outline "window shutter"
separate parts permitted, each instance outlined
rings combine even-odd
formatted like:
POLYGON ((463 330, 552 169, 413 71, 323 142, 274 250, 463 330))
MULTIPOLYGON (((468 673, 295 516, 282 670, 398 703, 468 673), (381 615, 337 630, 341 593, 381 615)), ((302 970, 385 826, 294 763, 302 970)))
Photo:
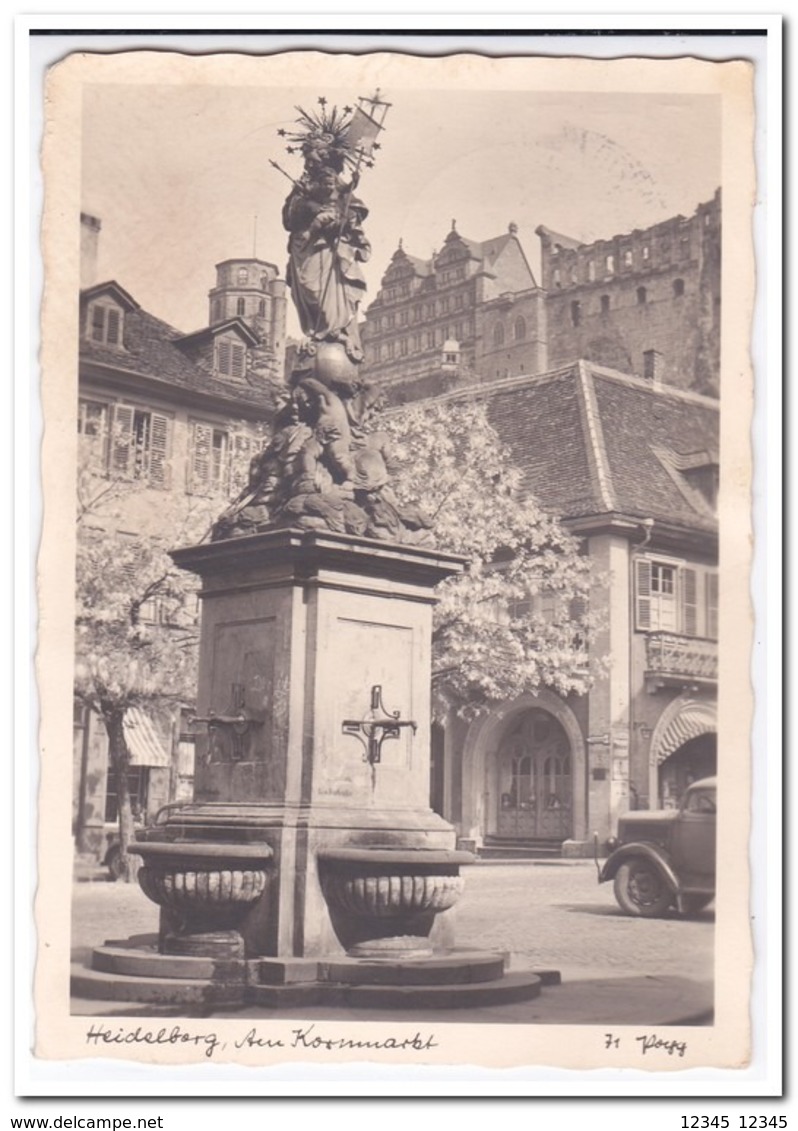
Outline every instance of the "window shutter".
POLYGON ((211 474, 211 450, 213 438, 213 430, 211 426, 197 421, 194 425, 193 443, 189 489, 193 493, 205 493, 209 489, 211 474))
POLYGON ((234 345, 232 348, 231 373, 234 378, 241 379, 244 377, 245 359, 245 354, 243 346, 234 345))
POLYGON ((218 342, 217 351, 218 370, 222 375, 230 375, 231 355, 231 346, 229 341, 222 340, 218 342))
POLYGON ((151 413, 151 422, 149 473, 149 485, 162 489, 168 489, 170 481, 168 458, 169 426, 169 418, 161 414, 151 413))
POLYGON ((687 636, 698 636, 698 604, 697 581, 697 570, 690 568, 682 568, 681 576, 682 632, 687 636))
POLYGON ((549 625, 554 624, 558 618, 559 610, 559 599, 557 593, 550 591, 545 591, 539 594, 536 602, 538 614, 544 622, 549 625))
POLYGON ((101 304, 95 304, 91 309, 91 337, 94 341, 103 342, 105 330, 105 311, 101 304))
POLYGON ((638 631, 650 631, 652 626, 651 607, 651 569, 650 562, 644 559, 640 559, 635 562, 636 604, 636 627, 638 631))
POLYGON ((131 406, 117 404, 114 408, 111 444, 111 468, 112 474, 123 476, 129 476, 132 472, 133 442, 133 427, 134 411, 131 406))
POLYGON ((118 310, 112 309, 108 309, 107 314, 107 319, 106 340, 108 344, 117 345, 120 340, 120 315, 118 310))
POLYGON ((718 640, 718 601, 719 595, 718 574, 713 571, 708 571, 705 580, 706 591, 705 595, 706 603, 706 634, 710 639, 718 640))

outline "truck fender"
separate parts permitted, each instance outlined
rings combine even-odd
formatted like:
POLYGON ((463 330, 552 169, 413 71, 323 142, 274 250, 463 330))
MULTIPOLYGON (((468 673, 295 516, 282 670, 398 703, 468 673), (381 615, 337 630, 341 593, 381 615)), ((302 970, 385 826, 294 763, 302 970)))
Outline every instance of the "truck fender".
POLYGON ((614 879, 620 866, 630 859, 643 856, 655 866, 665 882, 675 894, 679 889, 679 882, 667 856, 656 846, 643 842, 633 842, 622 846, 616 850, 612 854, 606 861, 599 877, 600 883, 614 879))

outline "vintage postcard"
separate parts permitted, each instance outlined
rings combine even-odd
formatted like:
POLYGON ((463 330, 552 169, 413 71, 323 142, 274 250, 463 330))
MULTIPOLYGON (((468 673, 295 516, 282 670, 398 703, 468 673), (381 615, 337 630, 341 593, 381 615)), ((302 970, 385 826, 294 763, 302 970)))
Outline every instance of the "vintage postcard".
POLYGON ((45 99, 41 379, 44 516, 38 572, 40 734, 35 1057, 89 1071, 132 1062, 161 1070, 348 1066, 625 1071, 664 1077, 690 1069, 744 1070, 752 1060, 749 836, 752 810, 751 565, 755 159, 754 65, 742 51, 725 57, 581 57, 577 41, 570 56, 303 51, 71 51, 47 72, 45 99))

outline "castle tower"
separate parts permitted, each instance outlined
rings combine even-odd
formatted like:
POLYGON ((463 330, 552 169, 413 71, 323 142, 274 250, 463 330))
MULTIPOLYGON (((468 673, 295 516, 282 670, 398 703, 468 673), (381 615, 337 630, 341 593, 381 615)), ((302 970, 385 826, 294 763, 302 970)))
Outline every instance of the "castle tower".
POLYGON ((279 278, 278 268, 272 263, 254 258, 239 258, 224 261, 216 265, 216 285, 209 292, 209 326, 214 326, 236 317, 241 318, 260 339, 265 354, 269 355, 269 367, 275 377, 282 378, 284 366, 286 309, 286 282, 279 278))

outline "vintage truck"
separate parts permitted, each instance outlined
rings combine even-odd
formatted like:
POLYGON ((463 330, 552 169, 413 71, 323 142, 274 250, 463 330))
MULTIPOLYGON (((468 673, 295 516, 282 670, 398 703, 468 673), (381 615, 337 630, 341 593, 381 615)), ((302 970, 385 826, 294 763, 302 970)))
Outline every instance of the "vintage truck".
POLYGON ((614 881, 614 894, 623 912, 638 917, 659 917, 673 907, 682 914, 694 914, 709 905, 715 894, 716 851, 716 777, 695 781, 686 790, 678 810, 632 811, 620 818, 618 836, 609 842, 610 855, 601 866, 596 855, 599 883, 614 881))

